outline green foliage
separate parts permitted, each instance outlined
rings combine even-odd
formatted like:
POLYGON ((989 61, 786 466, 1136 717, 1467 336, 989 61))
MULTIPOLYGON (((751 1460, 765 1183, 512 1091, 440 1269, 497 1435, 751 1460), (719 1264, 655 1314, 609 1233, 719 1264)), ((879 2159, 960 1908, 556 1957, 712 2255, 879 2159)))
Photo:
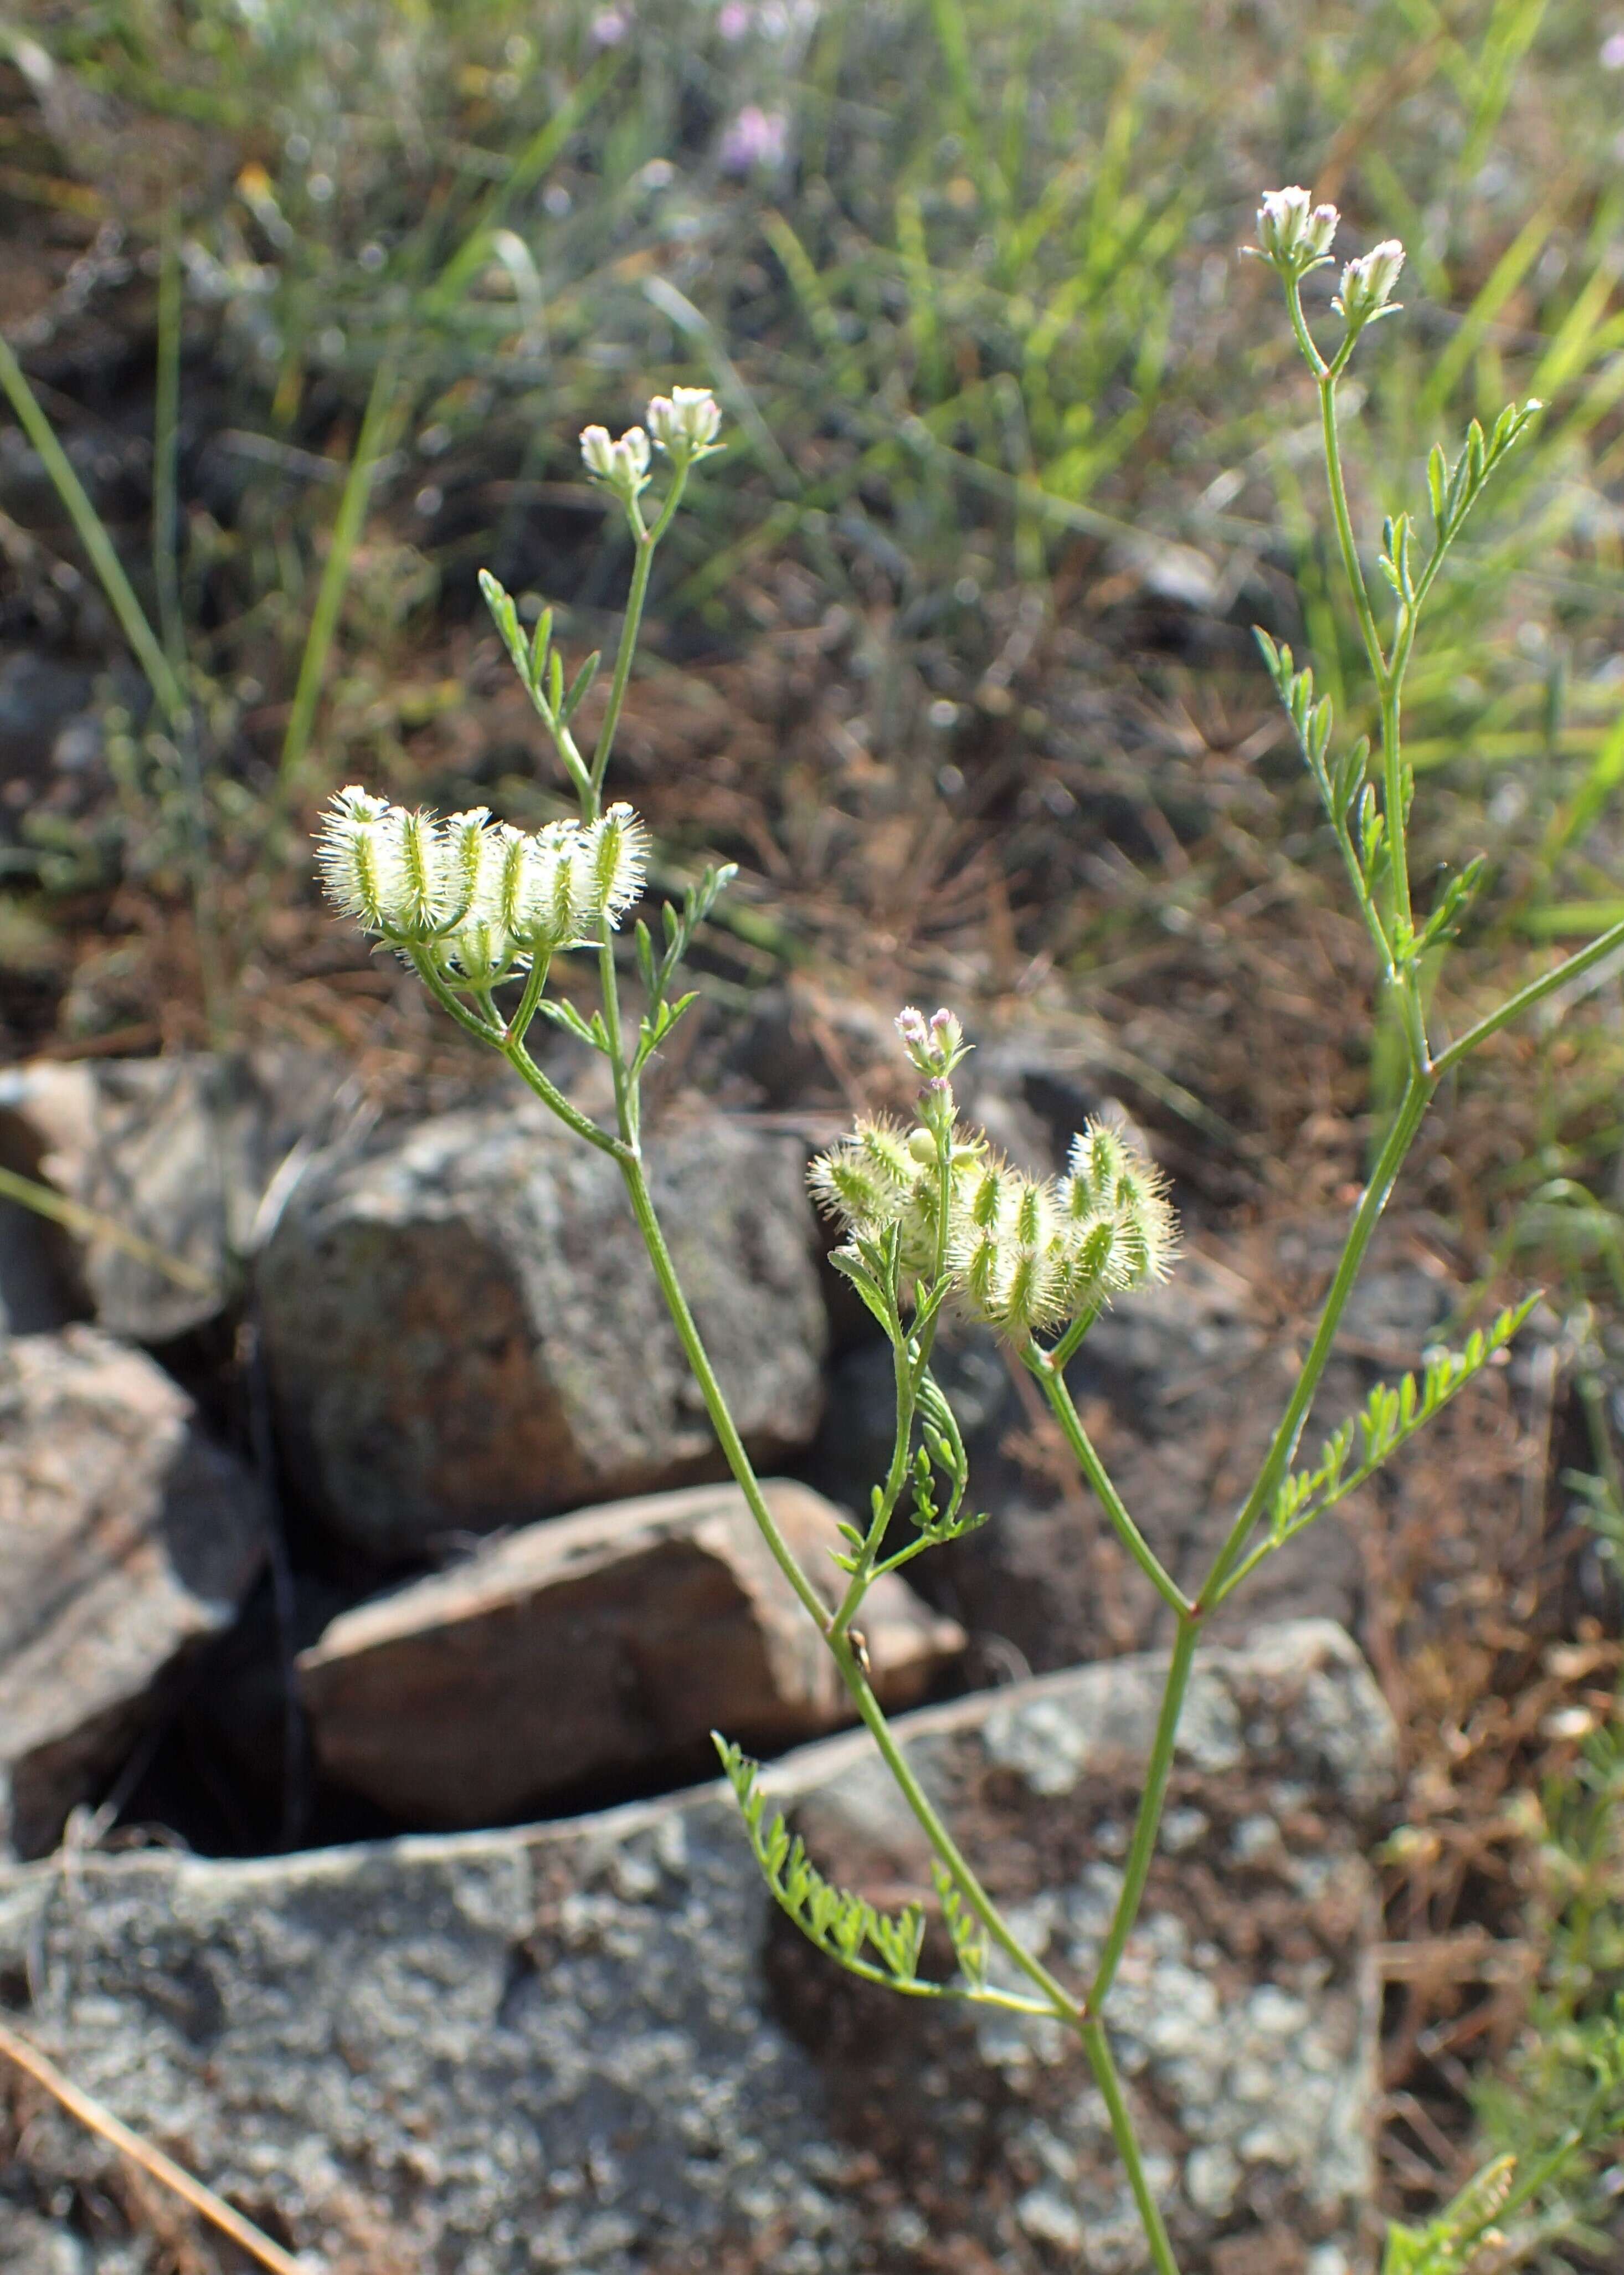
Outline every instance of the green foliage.
POLYGON ((1364 1484, 1513 1339, 1539 1299, 1537 1293, 1514 1306, 1504 1308, 1487 1328, 1475 1331, 1460 1352, 1439 1351, 1429 1356, 1419 1376, 1407 1372, 1396 1386, 1379 1384, 1371 1391, 1363 1410, 1330 1434, 1314 1469, 1292 1472, 1276 1493, 1270 1514, 1271 1535, 1277 1543, 1293 1535, 1364 1484), (1351 1470, 1347 1464, 1356 1446, 1357 1453, 1351 1470))
POLYGON ((933 1881, 941 1907, 943 1919, 956 1954, 960 1976, 971 1992, 985 1992, 987 1984, 988 1951, 986 1932, 980 1922, 969 1908, 950 1873, 938 1858, 932 1864, 933 1881))
POLYGON ((699 879, 686 888, 680 907, 668 900, 661 908, 664 945, 657 957, 646 923, 639 918, 634 928, 635 949, 646 1000, 634 1067, 640 1069, 699 998, 692 990, 672 1001, 668 992, 687 955, 698 927, 710 916, 719 898, 737 874, 736 864, 708 865, 699 879))
POLYGON ((1531 2178, 1525 2193, 1537 2215, 1529 2263, 1554 2271, 1572 2265, 1560 2247, 1572 2242, 1600 2264, 1610 2264, 1616 2248, 1619 2199, 1624 2182, 1624 1720, 1617 1719, 1589 1737, 1572 1773, 1552 1781, 1544 1796, 1544 1835, 1539 1854, 1545 1894, 1530 1925, 1542 1950, 1542 1963, 1518 2054, 1507 2071, 1478 2079, 1474 2096, 1484 2135, 1531 2178))
POLYGON ((1312 668, 1296 669, 1291 646, 1277 643, 1259 626, 1253 633, 1288 715, 1335 835, 1353 888, 1388 974, 1394 971, 1393 948, 1384 926, 1379 903, 1386 866, 1383 856, 1387 828, 1369 776, 1370 741, 1361 736, 1338 760, 1329 754, 1333 720, 1331 698, 1316 696, 1312 668))
POLYGON ((721 1765, 737 1800, 755 1857, 774 1901, 809 1940, 849 1971, 870 1981, 920 1995, 935 1995, 941 1986, 919 1983, 918 1969, 925 1935, 925 1915, 917 1904, 893 1915, 879 1912, 865 1900, 832 1886, 811 1863, 799 1835, 791 1836, 781 1811, 767 1818, 767 1797, 759 1786, 759 1768, 734 1744, 713 1734, 721 1765))
POLYGON ((1388 2229, 1382 2263, 1382 2275, 1468 2275, 1484 2250, 1500 2241, 1493 2223, 1512 2198, 1515 2176, 1515 2158, 1507 2155, 1495 2160, 1478 2173, 1438 2217, 1420 2228, 1393 2223, 1388 2229))

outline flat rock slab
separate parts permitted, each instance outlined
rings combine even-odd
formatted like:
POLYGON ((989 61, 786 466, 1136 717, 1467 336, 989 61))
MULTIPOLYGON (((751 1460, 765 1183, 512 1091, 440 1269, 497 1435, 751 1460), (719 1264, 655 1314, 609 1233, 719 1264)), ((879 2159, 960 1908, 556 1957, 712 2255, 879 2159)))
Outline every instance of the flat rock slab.
MULTIPOLYGON (((956 2275, 956 2271, 1122 2275, 1145 2264, 1099 2097, 1083 2061, 1052 2024, 899 1999, 841 1976, 770 1906, 727 1793, 714 1788, 567 1823, 224 1864, 146 1852, 0 1871, 0 1976, 23 2028, 79 2082, 334 2275, 956 2275)), ((1328 1622, 1301 1622, 1247 1650, 1207 1651, 1194 1672, 1163 1841, 1111 2009, 1114 2037, 1187 2275, 1348 2275, 1368 2264, 1376 2019, 1367 1969, 1376 1893, 1362 1851, 1394 1779, 1394 1733, 1353 1644, 1328 1622)), ((1131 1790, 1151 1738, 1163 1666, 1139 1657, 964 1698, 902 1724, 910 1761, 1049 1964, 1074 1979, 1098 1949, 1122 1869, 1131 1790)), ((831 1869, 889 1902, 918 1887, 917 1841, 861 1733, 788 1757, 769 1780, 831 1869)), ((68 2222, 99 2184, 75 2275, 157 2275, 161 2245, 110 2217, 104 2152, 52 2110, 31 2107, 0 2174, 0 2205, 68 2222)))
MULTIPOLYGON (((705 1762, 710 1731, 720 1727, 756 1746, 774 1750, 829 1733, 853 1717, 831 1658, 767 1548, 737 1486, 728 1484, 635 1499, 540 1523, 483 1548, 459 1566, 340 1614, 298 1661, 299 1686, 319 1758, 330 1776, 412 1824, 450 1826, 493 1824, 608 1778, 705 1762)), ((917 1705, 940 1665, 964 1648, 963 1630, 928 1608, 896 1574, 876 1583, 865 1603, 863 1628, 878 1694, 890 1711, 917 1705)), ((845 1581, 831 1553, 842 1548, 840 1511, 804 1485, 769 1479, 763 1489, 782 1532, 834 1608, 845 1581)))
POLYGON ((158 1687, 185 1652, 230 1623, 259 1569, 263 1552, 257 1489, 244 1467, 198 1432, 191 1402, 150 1359, 92 1328, 72 1326, 59 1334, 0 1339, 0 1842, 23 1856, 40 1856, 57 1840, 69 1810, 93 1793, 159 1699, 158 1687))
MULTIPOLYGON (((593 1501, 687 1483, 717 1460, 714 1436, 634 1224, 617 1167, 524 1099, 513 1106, 434 1115, 358 1153, 336 1150, 313 1160, 290 1198, 260 1265, 265 1344, 292 1470, 345 1542, 384 1566, 419 1561, 450 1533, 485 1532, 593 1501)), ((682 1281, 741 1430, 764 1465, 811 1439, 821 1413, 825 1321, 800 1142, 714 1116, 653 1134, 650 1177, 682 1281)))

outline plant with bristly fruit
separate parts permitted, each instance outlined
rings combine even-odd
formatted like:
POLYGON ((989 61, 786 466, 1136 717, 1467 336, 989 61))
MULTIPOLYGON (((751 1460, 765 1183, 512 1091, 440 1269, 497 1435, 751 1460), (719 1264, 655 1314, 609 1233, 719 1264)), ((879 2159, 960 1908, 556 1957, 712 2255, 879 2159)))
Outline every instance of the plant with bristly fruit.
MULTIPOLYGON (((1176 1576, 1125 1507, 1072 1401, 1065 1372, 1105 1305, 1167 1277, 1176 1253, 1176 1226, 1159 1175, 1127 1128, 1094 1123, 1078 1134, 1062 1176, 1037 1182, 1012 1169, 956 1112, 952 1079, 969 1047, 953 1013, 903 1011, 897 1031, 920 1085, 910 1125, 865 1118, 812 1166, 812 1196, 842 1234, 834 1257, 889 1342, 895 1393, 893 1455, 838 1557, 847 1584, 832 1610, 774 1522, 680 1285, 645 1174, 640 1086, 649 1062, 695 999, 675 991, 687 948, 733 873, 712 868, 662 915, 661 941, 639 918, 623 973, 616 932, 645 885, 647 834, 632 811, 603 797, 653 560, 696 465, 719 447, 720 412, 706 389, 677 389, 618 439, 593 426, 580 438, 584 465, 625 518, 634 547, 632 580, 607 706, 589 758, 575 726, 600 661, 593 655, 568 683, 547 614, 527 637, 509 594, 487 574, 480 581, 497 628, 551 742, 577 805, 574 817, 525 834, 475 810, 441 820, 347 790, 332 801, 319 842, 323 882, 338 909, 408 961, 451 1018, 500 1054, 578 1138, 612 1156, 721 1447, 772 1553, 832 1655, 852 1700, 933 1849, 934 1892, 958 1961, 949 1981, 922 1975, 923 1903, 888 1915, 832 1885, 767 1805, 753 1762, 717 1740, 768 1889, 801 1931, 842 1968, 914 1998, 991 2004, 1053 2019, 1076 2035, 1101 2088, 1158 2275, 1177 2275, 1174 2245, 1149 2178, 1111 2045, 1110 1996, 1145 1892, 1195 1651, 1210 1616, 1279 1548, 1368 1479, 1509 1341, 1530 1305, 1504 1311, 1456 1353, 1436 1351, 1295 1467, 1304 1428, 1370 1240, 1439 1085, 1487 1038, 1624 944, 1624 924, 1531 981, 1454 1039, 1441 1037, 1428 1008, 1439 967, 1483 879, 1470 863, 1416 908, 1409 866, 1413 781, 1401 752, 1401 702, 1425 601, 1463 521, 1540 406, 1508 407, 1486 434, 1475 421, 1454 462, 1435 450, 1429 465, 1430 534, 1402 513, 1386 521, 1379 567, 1394 599, 1384 633, 1352 526, 1337 427, 1337 388, 1363 331, 1393 314, 1403 248, 1390 241, 1347 263, 1331 307, 1341 334, 1328 354, 1318 345, 1302 287, 1330 261, 1339 215, 1294 187, 1264 199, 1253 250, 1281 279, 1292 329, 1318 388, 1333 524, 1378 699, 1380 740, 1337 749, 1330 706, 1287 648, 1258 638, 1321 798, 1406 1049, 1406 1079, 1348 1231, 1310 1346, 1261 1465, 1209 1571, 1176 1576), (990 1326, 1030 1368, 1107 1519, 1175 1621, 1162 1701, 1114 1911, 1085 1980, 1062 1979, 1022 1941, 916 1779, 871 1687, 860 1616, 874 1580, 976 1526, 963 1434, 931 1362, 940 1325, 949 1315, 990 1326), (526 1045, 538 1016, 568 1029, 607 1061, 615 1095, 612 1123, 603 1127, 557 1089, 526 1045), (589 1017, 546 990, 556 957, 579 952, 596 959, 597 1003, 589 1017), (661 459, 664 495, 648 504, 661 459)), ((1388 2265, 1422 2275, 1459 2267, 1516 2194, 1497 2173, 1433 2231, 1393 2230, 1388 2265)))

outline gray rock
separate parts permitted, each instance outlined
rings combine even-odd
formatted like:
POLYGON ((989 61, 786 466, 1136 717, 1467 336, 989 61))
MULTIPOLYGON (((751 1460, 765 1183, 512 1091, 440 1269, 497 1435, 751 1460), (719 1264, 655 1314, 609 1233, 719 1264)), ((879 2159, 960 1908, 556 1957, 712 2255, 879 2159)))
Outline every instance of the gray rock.
MULTIPOLYGON (((714 1788, 563 1824, 226 1864, 152 1852, 0 1872, 0 1978, 33 2000, 19 2024, 79 2082, 291 2243, 334 2268, 409 2266, 425 2275, 919 2275, 950 2265, 1042 2275, 1062 2256, 1099 2275, 1143 2268, 1133 2215, 1088 2068, 1053 2025, 901 1999, 842 1976, 770 1908, 729 1797, 714 1788)), ((1394 1778, 1394 1734, 1373 1684, 1345 1636, 1313 1622, 1198 1660, 1172 1799, 1209 1823, 1200 1852, 1158 1858, 1114 2000, 1112 2033, 1187 2275, 1250 2264, 1361 2264, 1371 2195, 1376 2018, 1368 1968, 1375 1889, 1360 1847, 1394 1778), (1235 1834, 1261 1814, 1279 1831, 1265 1850, 1235 1834)), ((1076 1979, 1097 1950, 1118 1878, 1130 1790, 1150 1737, 1161 1669, 1131 1659, 933 1708, 901 1725, 912 1763, 1050 1964, 1076 1979)), ((787 1758, 770 1778, 833 1869, 890 1902, 918 1886, 909 1833, 864 1735, 854 1734, 787 1758)), ((0 2206, 64 2208, 95 2186, 82 2134, 43 2110, 0 2173, 0 2206)), ((93 2275, 158 2275, 159 2243, 110 2216, 106 2192, 84 2232, 93 2275)))
MULTIPOLYGON (((491 1824, 583 1788, 588 1780, 647 1772, 653 1765, 703 1763, 714 1727, 769 1750, 821 1735, 853 1718, 831 1658, 771 1555, 736 1485, 726 1484, 631 1500, 540 1523, 486 1546, 461 1565, 341 1614, 298 1661, 301 1692, 320 1762, 329 1775, 407 1821, 445 1826, 491 1824)), ((963 1629, 931 1612, 897 1575, 875 1584, 865 1604, 863 1628, 878 1695, 890 1710, 918 1704, 936 1670, 964 1647, 963 1629)), ((782 1533, 834 1609, 844 1576, 834 1564, 841 1513, 804 1485, 772 1479, 763 1488, 782 1533)))
POLYGON ((71 1255, 65 1241, 52 1222, 23 1203, 0 1198, 0 1334, 33 1334, 54 1331, 82 1316, 82 1305, 72 1287, 71 1255))
POLYGON ((149 1359, 89 1327, 72 1326, 59 1335, 20 1336, 0 1342, 0 1840, 25 1857, 43 1854, 58 1838, 69 1811, 94 1791, 162 1697, 161 1683, 186 1653, 230 1622, 261 1565, 262 1545, 257 1491, 245 1469, 197 1431, 191 1402, 149 1359))
POLYGON ((126 1061, 35 1062, 0 1071, 0 1164, 42 1181, 172 1263, 174 1271, 112 1236, 89 1230, 72 1243, 72 1271, 85 1311, 110 1332, 148 1344, 165 1342, 214 1318, 228 1300, 235 1263, 250 1244, 261 1199, 281 1162, 324 1116, 339 1080, 332 1064, 303 1052, 279 1049, 232 1059, 192 1054, 126 1061))
MULTIPOLYGON (((266 1347, 291 1469, 343 1538, 381 1563, 406 1563, 455 1532, 481 1533, 593 1500, 667 1487, 718 1468, 712 1432, 631 1215, 617 1166, 526 1100, 429 1118, 358 1153, 335 1149, 313 1161, 291 1197, 261 1260, 259 1281, 266 1347)), ((721 1118, 656 1130, 649 1145, 652 1182, 676 1266, 742 1432, 766 1465, 812 1436, 822 1406, 820 1364, 827 1332, 799 1143, 721 1118)))

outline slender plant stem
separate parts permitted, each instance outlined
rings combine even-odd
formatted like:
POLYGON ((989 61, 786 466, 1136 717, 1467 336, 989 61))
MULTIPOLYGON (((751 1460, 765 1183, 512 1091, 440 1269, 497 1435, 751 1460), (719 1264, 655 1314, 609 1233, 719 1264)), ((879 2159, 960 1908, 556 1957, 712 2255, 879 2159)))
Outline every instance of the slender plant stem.
POLYGON ((521 1047, 541 998, 551 962, 551 952, 538 949, 533 953, 532 962, 519 1004, 505 1028, 505 1044, 508 1048, 521 1047))
POLYGON ((63 1227, 81 1240, 103 1242, 117 1248, 193 1294, 216 1298, 222 1293, 217 1278, 131 1230, 122 1221, 86 1206, 25 1175, 0 1167, 0 1199, 16 1203, 63 1227))
POLYGON ((652 567, 654 543, 652 533, 634 527, 635 556, 626 612, 608 699, 590 772, 590 783, 594 803, 601 790, 627 687, 652 567))
POLYGON ((1334 389, 1346 359, 1346 347, 1333 362, 1327 364, 1311 337, 1302 305, 1299 279, 1288 277, 1284 282, 1288 313, 1300 349, 1315 378, 1320 394, 1322 435, 1334 518, 1345 572, 1354 599, 1371 667, 1379 686, 1386 684, 1388 671, 1355 540, 1341 470, 1334 389))
POLYGON ((1180 2275, 1161 2212, 1150 2186, 1136 2133, 1103 2023, 1096 2020, 1084 2023, 1078 2034, 1107 2105, 1114 2141, 1126 2170, 1157 2275, 1180 2275))
POLYGON ((1153 1857, 1164 1801, 1175 1757, 1178 1727, 1200 1630, 1199 1616, 1189 1615, 1182 1619, 1170 1659, 1162 1700, 1126 1863, 1122 1888, 1084 2002, 1089 2016, 1099 2019, 1113 1985, 1125 1946, 1136 1921, 1153 1857))
POLYGON ((852 1700, 933 1848, 993 1941, 1051 2002, 1057 2017, 1076 2026, 1083 2019, 1080 2006, 1015 1936, 948 1833, 905 1759, 868 1681, 857 1644, 850 1635, 831 1636, 829 1612, 775 1523, 684 1296, 666 1243, 639 1156, 628 1151, 621 1156, 622 1171, 634 1214, 674 1324, 729 1468, 776 1562, 832 1651, 852 1700))
POLYGON ((782 1534, 766 1499, 687 1302, 661 1226, 640 1156, 628 1149, 621 1152, 621 1167, 631 1205, 668 1308, 727 1462, 775 1561, 821 1635, 827 1635, 830 1612, 782 1534))
POLYGON ((1437 1078, 1450 1071, 1489 1038, 1550 994, 1576 979, 1607 956, 1624 949, 1624 921, 1611 926, 1586 946, 1557 966, 1525 986, 1494 1010, 1484 1017, 1432 1061, 1432 1073, 1437 1078))
POLYGON ((930 1844, 991 1937, 1014 1965, 1040 1989, 1060 2019, 1080 2029, 1084 2019, 1084 2008, 1016 1937, 977 1877, 917 1779, 875 1697, 850 1636, 830 1641, 832 1651, 861 1718, 930 1844))
POLYGON ((1292 1458, 1332 1349, 1341 1319, 1370 1243, 1437 1085, 1437 1071, 1426 1073, 1412 1067, 1403 1095, 1354 1216, 1311 1346, 1258 1475, 1196 1599, 1197 1615, 1209 1608, 1246 1548, 1251 1532, 1283 1478, 1292 1458))
POLYGON ((865 1595, 893 1514, 907 1477, 916 1401, 917 1375, 907 1354, 906 1339, 899 1334, 893 1347, 895 1403, 892 1459, 880 1499, 830 1629, 831 1643, 845 1636, 865 1595))
POLYGON ((1041 1382, 1052 1409, 1076 1462, 1128 1552, 1162 1599, 1181 1618, 1191 1610, 1190 1601, 1159 1561, 1127 1508, 1081 1421, 1061 1370, 1034 1344, 1028 1349, 1027 1363, 1041 1382))
POLYGON ((483 1030, 531 1089, 574 1132, 600 1151, 611 1154, 618 1160, 623 1158, 625 1148, 615 1136, 599 1127, 578 1109, 541 1069, 520 1043, 502 1044, 500 1036, 483 1030))

